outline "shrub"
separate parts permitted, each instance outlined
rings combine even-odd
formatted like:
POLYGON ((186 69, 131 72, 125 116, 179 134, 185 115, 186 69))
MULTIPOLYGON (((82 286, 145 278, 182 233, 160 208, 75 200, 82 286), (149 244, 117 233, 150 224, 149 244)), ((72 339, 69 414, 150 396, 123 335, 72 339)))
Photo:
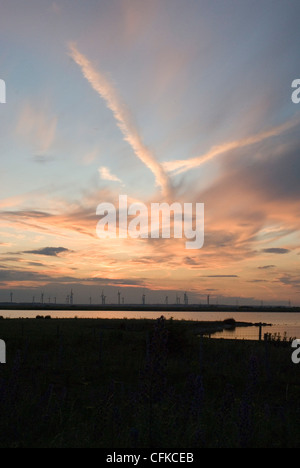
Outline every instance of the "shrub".
POLYGON ((230 328, 232 329, 236 328, 236 323, 235 319, 231 318, 227 318, 229 319, 225 319, 223 322, 226 327, 226 328, 230 328))

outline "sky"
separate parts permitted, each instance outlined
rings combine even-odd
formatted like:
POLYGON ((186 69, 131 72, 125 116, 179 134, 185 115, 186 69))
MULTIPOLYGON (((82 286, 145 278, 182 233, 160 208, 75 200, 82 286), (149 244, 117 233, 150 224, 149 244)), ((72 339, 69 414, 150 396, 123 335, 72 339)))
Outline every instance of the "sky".
POLYGON ((75 303, 100 303, 103 290, 108 303, 116 303, 119 290, 125 302, 140 303, 145 293, 148 302, 161 303, 168 295, 170 304, 187 292, 191 303, 203 303, 210 294, 212 303, 237 304, 300 304, 300 186, 299 182, 300 164, 300 106, 292 102, 292 81, 299 79, 300 3, 296 0, 104 0, 70 1, 0 0, 0 78, 6 82, 6 104, 0 104, 0 301, 9 301, 11 292, 15 301, 39 301, 42 293, 50 301, 64 302, 73 288, 75 303), (202 249, 186 250, 185 239, 99 239, 96 232, 98 217, 95 210, 100 203, 117 204, 120 195, 127 195, 129 202, 141 202, 148 206, 154 202, 205 203, 205 241, 202 249))

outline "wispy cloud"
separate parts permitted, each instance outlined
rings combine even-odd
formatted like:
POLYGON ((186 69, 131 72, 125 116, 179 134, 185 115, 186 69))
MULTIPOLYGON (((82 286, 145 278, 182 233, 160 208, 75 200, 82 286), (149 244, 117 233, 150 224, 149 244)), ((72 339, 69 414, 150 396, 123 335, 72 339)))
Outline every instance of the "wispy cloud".
POLYGON ((115 175, 111 173, 109 168, 103 166, 103 167, 98 168, 101 179, 104 180, 109 181, 122 183, 122 181, 115 175))
POLYGON ((27 251, 23 252, 26 253, 38 255, 50 256, 55 257, 59 256, 59 254, 63 253, 70 252, 70 250, 66 248, 60 247, 48 247, 39 249, 35 250, 27 251))
POLYGON ((88 284, 100 286, 135 287, 133 286, 141 287, 146 285, 144 279, 131 279, 117 278, 101 277, 79 278, 75 276, 63 276, 58 273, 49 275, 47 272, 42 272, 18 269, 16 270, 9 268, 4 268, 0 266, 0 282, 4 282, 7 284, 17 284, 21 287, 21 283, 28 283, 32 286, 37 286, 41 284, 51 284, 53 281, 61 283, 76 284, 80 283, 88 285, 88 284))
POLYGON ((297 276, 288 274, 286 274, 278 278, 278 282, 282 283, 283 285, 287 285, 297 287, 295 288, 299 289, 300 283, 300 278, 297 274, 297 276))
POLYGON ((204 275, 201 277, 212 278, 238 278, 238 275, 204 275))
POLYGON ((263 250, 264 253, 277 254, 287 254, 291 251, 289 249, 283 248, 268 248, 263 250))
POLYGON ((162 192, 167 195, 170 189, 170 181, 163 167, 156 159, 152 153, 143 142, 138 130, 132 120, 130 113, 121 99, 117 91, 110 81, 101 73, 95 69, 91 62, 82 54, 78 50, 75 44, 70 44, 70 55, 80 68, 84 76, 93 88, 106 103, 107 107, 111 110, 123 135, 124 139, 129 143, 137 157, 151 170, 155 177, 156 184, 161 187, 162 192))
POLYGON ((39 163, 41 159, 50 148, 55 138, 57 123, 57 117, 49 115, 48 111, 43 108, 35 107, 28 103, 26 103, 23 107, 20 114, 16 129, 17 135, 22 137, 32 147, 32 151, 37 155, 39 163))
POLYGON ((55 158, 52 156, 46 155, 40 154, 42 155, 37 154, 33 156, 34 163, 35 162, 40 164, 44 164, 55 161, 55 158))
POLYGON ((222 154, 238 149, 253 145, 275 136, 277 136, 294 127, 299 124, 299 120, 294 119, 290 121, 264 132, 259 133, 243 139, 230 142, 220 145, 212 147, 207 153, 197 157, 185 160, 169 161, 164 163, 163 166, 167 172, 173 173, 174 175, 179 174, 200 166, 222 154))

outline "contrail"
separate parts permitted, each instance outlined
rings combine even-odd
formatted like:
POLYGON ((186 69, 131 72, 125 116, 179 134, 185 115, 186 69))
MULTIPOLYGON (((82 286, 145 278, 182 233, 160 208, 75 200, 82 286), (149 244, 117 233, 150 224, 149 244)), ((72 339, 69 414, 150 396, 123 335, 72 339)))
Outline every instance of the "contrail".
POLYGON ((295 120, 293 120, 278 126, 272 129, 243 139, 230 142, 217 146, 212 147, 207 153, 197 157, 184 160, 171 161, 163 163, 164 169, 174 175, 179 174, 200 166, 210 160, 212 160, 216 157, 229 151, 248 146, 253 145, 272 137, 277 136, 291 128, 299 124, 299 119, 295 120))
POLYGON ((129 143, 137 157, 151 170, 155 177, 156 183, 161 189, 165 197, 169 194, 171 186, 168 176, 163 168, 143 142, 136 127, 132 121, 129 111, 119 96, 117 91, 107 78, 103 74, 96 70, 90 61, 82 54, 78 50, 75 44, 69 44, 70 55, 79 66, 84 76, 93 88, 104 100, 107 106, 112 112, 122 133, 125 140, 129 143))

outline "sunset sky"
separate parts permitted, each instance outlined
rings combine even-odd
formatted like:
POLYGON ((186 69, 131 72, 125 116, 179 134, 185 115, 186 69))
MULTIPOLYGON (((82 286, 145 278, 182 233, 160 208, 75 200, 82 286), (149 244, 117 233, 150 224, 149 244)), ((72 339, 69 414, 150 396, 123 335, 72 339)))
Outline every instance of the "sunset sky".
POLYGON ((9 301, 11 291, 16 301, 38 301, 42 293, 62 303, 73 288, 75 303, 98 303, 103 289, 109 303, 116 303, 119 289, 127 302, 139 303, 145 292, 148 302, 163 302, 167 294, 170 303, 187 290, 191 302, 203 302, 210 293, 213 302, 229 304, 287 304, 300 305, 300 106, 291 101, 293 79, 300 78, 299 46, 300 42, 300 2, 277 0, 92 0, 86 1, 0 0, 0 78, 6 81, 7 103, 0 105, 0 143, 1 165, 0 208, 0 301, 9 301), (185 239, 99 239, 96 233, 98 204, 105 202, 118 203, 119 195, 125 195, 132 202, 205 203, 205 244, 201 250, 186 250, 185 239))

